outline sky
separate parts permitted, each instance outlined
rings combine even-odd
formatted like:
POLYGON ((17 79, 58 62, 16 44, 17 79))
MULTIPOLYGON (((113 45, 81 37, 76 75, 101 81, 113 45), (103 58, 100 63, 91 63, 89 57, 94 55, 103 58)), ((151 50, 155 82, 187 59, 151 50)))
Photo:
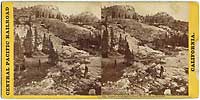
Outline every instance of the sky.
POLYGON ((152 15, 157 13, 158 12, 166 12, 172 16, 176 19, 186 21, 188 21, 189 7, 189 3, 185 2, 147 2, 149 3, 145 2, 106 2, 102 3, 98 2, 16 2, 15 1, 14 6, 18 8, 31 6, 36 5, 54 5, 58 7, 61 13, 65 14, 66 15, 77 14, 87 11, 92 13, 98 17, 99 19, 101 16, 101 7, 107 6, 118 5, 130 5, 134 7, 136 12, 140 14, 141 15, 152 15))

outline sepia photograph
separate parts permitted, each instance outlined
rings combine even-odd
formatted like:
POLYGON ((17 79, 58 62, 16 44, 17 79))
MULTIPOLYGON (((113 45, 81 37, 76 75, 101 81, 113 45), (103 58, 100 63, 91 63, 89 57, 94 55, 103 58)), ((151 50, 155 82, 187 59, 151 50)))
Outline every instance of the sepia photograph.
POLYGON ((101 95, 101 64, 100 41, 101 41, 99 25, 101 16, 100 7, 99 3, 86 3, 46 2, 15 2, 14 7, 15 43, 14 47, 15 61, 15 72, 14 77, 15 95, 101 95))
POLYGON ((110 2, 108 3, 102 3, 101 14, 102 12, 101 19, 104 27, 102 35, 103 33, 102 50, 102 95, 132 95, 136 96, 141 95, 188 95, 188 3, 170 3, 164 2, 160 3, 152 2, 148 3, 140 2, 130 3, 132 2, 123 3, 110 2))
POLYGON ((105 95, 128 95, 139 96, 172 95, 178 96, 183 95, 188 95, 188 24, 189 6, 187 2, 101 2, 14 2, 14 7, 13 9, 14 17, 14 95, 105 95))

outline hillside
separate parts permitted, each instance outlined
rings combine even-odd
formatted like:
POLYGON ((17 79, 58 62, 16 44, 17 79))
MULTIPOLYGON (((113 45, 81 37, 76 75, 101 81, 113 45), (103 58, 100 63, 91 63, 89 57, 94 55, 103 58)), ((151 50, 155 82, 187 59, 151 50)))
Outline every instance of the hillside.
POLYGON ((112 21, 118 24, 116 25, 119 27, 125 27, 125 31, 131 35, 132 36, 136 38, 141 41, 143 41, 152 42, 154 39, 159 38, 163 38, 159 36, 164 35, 168 32, 167 31, 157 27, 141 23, 136 21, 137 20, 129 19, 123 19, 117 20, 119 19, 113 19, 112 21))
POLYGON ((181 31, 183 33, 187 33, 188 31, 188 22, 183 21, 174 19, 174 18, 165 12, 159 12, 154 15, 150 16, 149 15, 147 16, 145 16, 144 23, 152 25, 159 27, 161 25, 167 26, 168 27, 176 31, 181 31))
POLYGON ((60 21, 61 20, 53 19, 40 19, 43 21, 41 22, 44 27, 48 27, 49 31, 51 31, 55 35, 60 38, 66 41, 66 42, 71 41, 69 42, 74 42, 78 40, 78 38, 83 38, 88 39, 89 37, 89 35, 93 34, 92 31, 89 30, 85 28, 81 27, 77 25, 73 25, 69 23, 65 23, 60 21))
POLYGON ((147 44, 153 48, 157 48, 157 46, 165 46, 170 45, 174 47, 174 45, 187 47, 188 41, 187 39, 188 35, 187 36, 188 30, 188 22, 177 20, 175 19, 170 15, 165 12, 159 12, 154 15, 152 15, 142 16, 138 14, 135 11, 133 6, 123 5, 114 5, 116 6, 111 6, 102 8, 102 20, 104 20, 107 18, 109 23, 119 24, 117 25, 123 30, 130 34, 130 35, 135 37, 136 39, 140 40, 140 44, 147 44), (134 18, 130 17, 122 17, 118 16, 118 15, 122 15, 127 16, 132 15, 135 14, 134 16, 136 16, 134 18), (118 17, 113 17, 112 15, 114 12, 114 15, 117 14, 118 17), (155 45, 155 47, 153 46, 151 45, 155 45), (159 43, 157 42, 160 41, 159 43))

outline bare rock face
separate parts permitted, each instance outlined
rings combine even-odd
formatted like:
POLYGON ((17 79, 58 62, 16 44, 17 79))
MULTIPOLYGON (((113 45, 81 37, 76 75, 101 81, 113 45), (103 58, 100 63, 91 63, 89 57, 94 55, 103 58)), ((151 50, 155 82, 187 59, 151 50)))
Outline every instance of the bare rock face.
POLYGON ((74 42, 78 40, 80 38, 85 39, 89 39, 91 34, 93 34, 93 32, 86 28, 80 27, 81 26, 71 24, 65 23, 59 20, 55 19, 45 19, 45 18, 42 20, 42 24, 43 22, 45 29, 47 26, 50 32, 51 30, 52 34, 53 32, 55 36, 60 38, 61 39, 66 41, 67 42, 74 42))
POLYGON ((33 6, 25 8, 14 8, 14 12, 15 24, 26 24, 27 21, 33 21, 37 19, 35 18, 52 18, 62 20, 63 18, 63 16, 59 10, 58 7, 51 5, 35 5, 37 6, 33 6))
POLYGON ((51 5, 38 5, 33 7, 34 9, 34 11, 36 15, 36 17, 41 17, 50 18, 54 18, 61 19, 61 14, 58 8, 58 7, 51 5))
POLYGON ((63 47, 60 52, 62 52, 60 54, 63 58, 67 59, 65 58, 70 57, 72 56, 76 58, 83 56, 89 56, 89 53, 86 52, 82 50, 79 50, 71 46, 63 46, 63 47))
POLYGON ((124 18, 131 19, 134 18, 132 19, 136 18, 137 14, 138 15, 135 11, 134 7, 127 5, 123 6, 125 5, 117 5, 108 7, 102 9, 102 15, 103 17, 108 16, 110 16, 112 18, 124 18))
POLYGON ((162 23, 163 22, 167 24, 168 23, 172 23, 174 20, 174 18, 165 12, 160 12, 154 15, 155 19, 159 19, 161 20, 156 20, 157 23, 162 23))

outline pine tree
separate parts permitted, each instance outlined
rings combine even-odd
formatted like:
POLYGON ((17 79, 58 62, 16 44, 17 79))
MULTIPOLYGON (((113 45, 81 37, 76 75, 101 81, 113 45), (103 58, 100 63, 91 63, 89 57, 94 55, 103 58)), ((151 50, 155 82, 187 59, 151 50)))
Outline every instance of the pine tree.
POLYGON ((42 52, 45 52, 46 44, 45 43, 46 39, 46 35, 44 33, 43 37, 42 46, 42 52))
POLYGON ((172 49, 174 49, 176 44, 176 38, 175 34, 172 34, 170 41, 171 41, 172 49))
POLYGON ((49 58, 49 63, 53 65, 56 65, 58 61, 58 55, 57 51, 54 50, 53 42, 52 42, 50 37, 52 36, 49 36, 49 42, 48 49, 49 47, 48 55, 49 53, 48 60, 49 58))
POLYGON ((33 44, 32 43, 33 39, 31 27, 30 27, 28 31, 27 32, 26 36, 23 43, 25 51, 25 55, 28 57, 32 57, 33 49, 33 44))
POLYGON ((47 38, 46 39, 46 35, 45 33, 43 37, 42 48, 42 52, 46 54, 48 54, 49 48, 48 49, 49 42, 47 38))
POLYGON ((103 31, 102 44, 102 56, 103 58, 107 58, 108 57, 109 47, 109 41, 108 28, 107 18, 106 16, 105 21, 103 24, 105 26, 105 30, 103 31))
POLYGON ((39 12, 40 11, 35 11, 36 17, 37 18, 39 18, 40 17, 39 12))
POLYGON ((21 40, 18 34, 15 35, 14 48, 14 61, 17 63, 22 63, 24 59, 24 53, 23 52, 24 50, 22 46, 21 40))
POLYGON ((104 30, 103 32, 102 45, 102 56, 103 58, 107 58, 108 57, 108 53, 109 45, 108 44, 109 40, 108 35, 108 31, 104 30))
POLYGON ((39 41, 40 43, 38 34, 37 29, 38 28, 35 28, 35 35, 34 33, 35 37, 34 41, 35 39, 34 46, 34 51, 38 51, 38 49, 37 49, 39 45, 39 41))
POLYGON ((111 35, 110 48, 112 52, 114 50, 115 42, 114 33, 113 28, 111 28, 110 37, 111 35))
POLYGON ((116 12, 112 11, 112 18, 116 18, 115 13, 116 12))
POLYGON ((123 42, 122 35, 120 34, 118 46, 118 52, 121 53, 123 52, 123 42))
POLYGON ((101 45, 101 39, 102 41, 101 34, 98 33, 96 37, 97 43, 97 50, 99 50, 101 45))
POLYGON ((182 37, 182 42, 181 40, 182 46, 187 47, 188 47, 188 36, 185 32, 182 37))
POLYGON ((129 65, 130 65, 131 61, 132 55, 131 51, 130 51, 128 42, 126 42, 125 52, 125 56, 124 57, 126 61, 126 64, 129 65))
POLYGON ((31 28, 32 24, 32 20, 30 19, 32 19, 30 15, 29 17, 29 20, 26 22, 29 27, 31 28))
POLYGON ((51 40, 51 35, 49 36, 48 45, 48 53, 50 53, 54 52, 53 42, 51 40))

